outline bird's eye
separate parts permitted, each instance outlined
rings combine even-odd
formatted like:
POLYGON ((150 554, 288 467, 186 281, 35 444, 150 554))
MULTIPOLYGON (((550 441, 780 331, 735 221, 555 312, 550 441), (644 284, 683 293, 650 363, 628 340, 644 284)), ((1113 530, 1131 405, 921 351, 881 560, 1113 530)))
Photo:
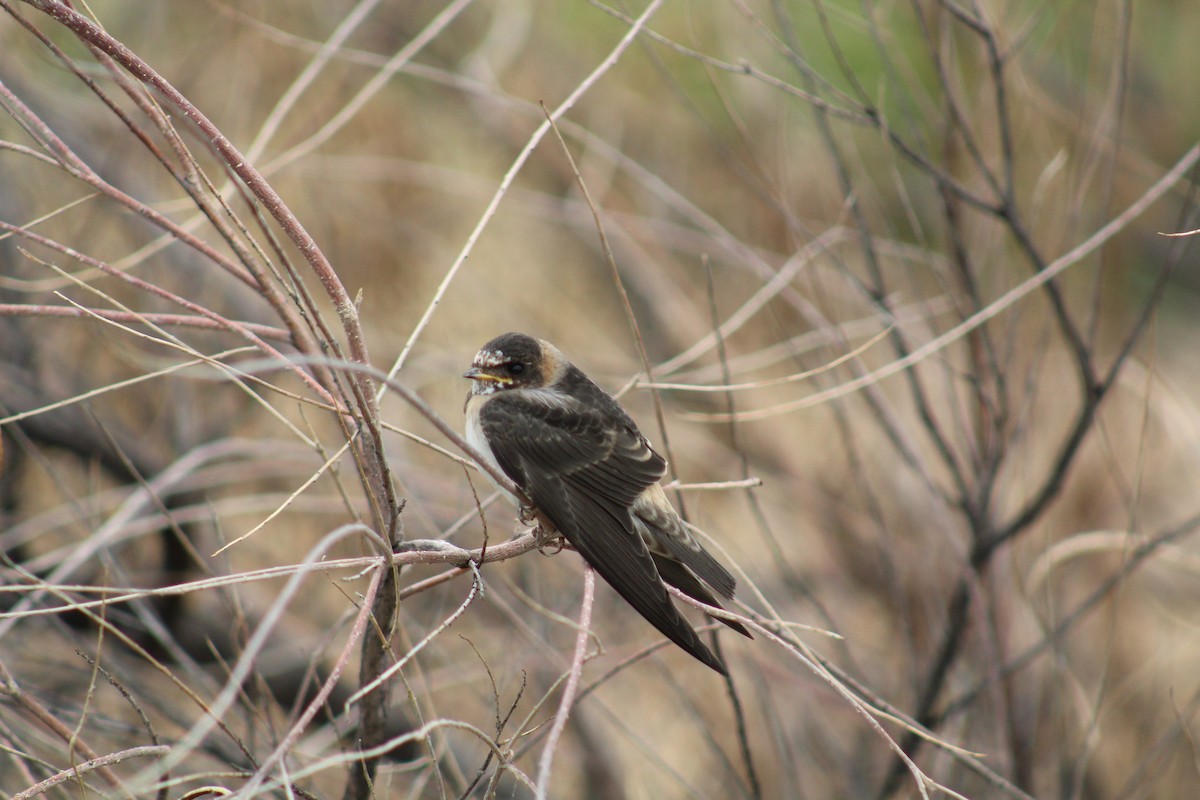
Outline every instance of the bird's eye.
POLYGON ((523 374, 525 370, 525 365, 519 362, 512 362, 507 365, 506 369, 509 374, 514 376, 523 374))

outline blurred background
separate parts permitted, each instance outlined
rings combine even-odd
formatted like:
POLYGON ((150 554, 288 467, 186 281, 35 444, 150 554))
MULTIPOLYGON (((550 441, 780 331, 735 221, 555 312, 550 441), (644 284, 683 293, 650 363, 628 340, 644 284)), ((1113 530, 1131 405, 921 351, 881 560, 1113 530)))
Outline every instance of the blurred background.
MULTIPOLYGON (((599 647, 554 758, 551 798, 918 797, 921 790, 884 733, 934 782, 966 797, 1127 798, 1191 796, 1197 781, 1200 474, 1195 248, 1196 204, 1200 6, 1187 2, 679 2, 628 6, 583 2, 93 2, 77 9, 163 77, 256 167, 311 235, 357 308, 368 358, 461 430, 466 366, 484 341, 511 329, 549 339, 628 407, 684 486, 672 497, 739 577, 739 600, 793 640, 793 647, 717 633, 730 682, 662 642, 606 585, 598 586, 593 626, 599 647), (556 136, 542 125, 570 97, 556 136)), ((50 796, 177 796, 207 785, 235 791, 279 744, 306 698, 340 659, 371 575, 356 568, 238 581, 256 569, 377 553, 357 531, 310 556, 326 535, 356 521, 378 530, 369 425, 339 424, 332 397, 350 398, 348 324, 318 273, 199 126, 161 91, 146 91, 38 4, 0 1, 0 402, 0 549, 5 555, 0 628, 0 788, 13 795, 82 762, 139 746, 162 748, 55 786, 50 796), (188 741, 258 631, 266 638, 218 730, 188 741)), ((534 778, 571 656, 583 582, 578 556, 530 553, 480 569, 487 590, 442 630, 473 588, 469 572, 402 597, 389 661, 435 634, 391 684, 387 755, 373 778, 374 797, 533 796, 514 770, 534 778)), ((406 538, 497 544, 521 530, 507 504, 476 510, 492 487, 439 448, 459 452, 426 417, 392 391, 381 399, 382 441, 406 538)), ((357 644, 325 713, 305 727, 270 774, 309 797, 353 796, 357 644)), ((447 569, 423 564, 400 572, 400 591, 447 569)))

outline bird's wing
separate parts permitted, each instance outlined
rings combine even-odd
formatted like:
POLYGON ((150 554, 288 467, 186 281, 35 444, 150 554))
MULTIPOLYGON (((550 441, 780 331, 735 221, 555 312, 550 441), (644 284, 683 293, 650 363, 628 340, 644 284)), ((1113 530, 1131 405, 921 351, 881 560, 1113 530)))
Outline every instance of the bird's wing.
MULTIPOLYGON (((732 600, 736 589, 736 581, 733 575, 705 549, 688 530, 681 518, 675 513, 660 486, 656 485, 649 488, 633 505, 632 510, 637 521, 641 523, 643 533, 650 538, 650 549, 653 554, 676 560, 680 562, 727 599, 732 600)), ((667 579, 670 583, 685 591, 683 587, 667 579)))
POLYGON ((535 393, 511 392, 494 396, 480 408, 480 424, 499 465, 589 563, 637 612, 675 643, 717 671, 725 673, 724 665, 706 646, 674 606, 644 542, 636 531, 630 507, 646 487, 655 484, 666 471, 666 461, 652 450, 632 424, 586 405, 563 397, 543 398, 535 393))

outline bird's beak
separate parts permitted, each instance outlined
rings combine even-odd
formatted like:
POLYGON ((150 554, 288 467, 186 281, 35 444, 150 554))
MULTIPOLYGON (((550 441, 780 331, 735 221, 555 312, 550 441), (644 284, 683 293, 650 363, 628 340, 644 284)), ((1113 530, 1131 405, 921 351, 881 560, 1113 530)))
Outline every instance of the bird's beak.
POLYGON ((463 377, 473 380, 482 381, 488 381, 503 384, 509 384, 513 382, 512 378, 507 376, 495 374, 478 367, 472 367, 463 374, 463 377))

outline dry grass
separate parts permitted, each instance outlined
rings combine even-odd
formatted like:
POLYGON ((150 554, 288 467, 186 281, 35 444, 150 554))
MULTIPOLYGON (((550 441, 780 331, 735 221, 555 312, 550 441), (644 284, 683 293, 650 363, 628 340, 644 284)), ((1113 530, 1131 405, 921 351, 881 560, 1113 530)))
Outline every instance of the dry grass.
POLYGON ((315 797, 960 797, 1127 798, 1188 796, 1197 782, 1196 591, 1200 414, 1195 406, 1192 238, 1159 235, 1198 228, 1194 203, 1196 51, 1179 33, 1200 26, 1200 10, 1183 3, 665 3, 626 9, 586 3, 90 3, 0 2, 0 418, 4 456, 0 485, 0 790, 18 796, 184 797, 233 793, 315 797), (459 457, 463 370, 480 343, 510 328, 549 338, 624 401, 670 458, 686 513, 740 574, 738 609, 758 630, 753 642, 715 632, 733 676, 728 683, 663 642, 602 583, 586 592, 577 556, 537 552, 492 492, 459 457))

